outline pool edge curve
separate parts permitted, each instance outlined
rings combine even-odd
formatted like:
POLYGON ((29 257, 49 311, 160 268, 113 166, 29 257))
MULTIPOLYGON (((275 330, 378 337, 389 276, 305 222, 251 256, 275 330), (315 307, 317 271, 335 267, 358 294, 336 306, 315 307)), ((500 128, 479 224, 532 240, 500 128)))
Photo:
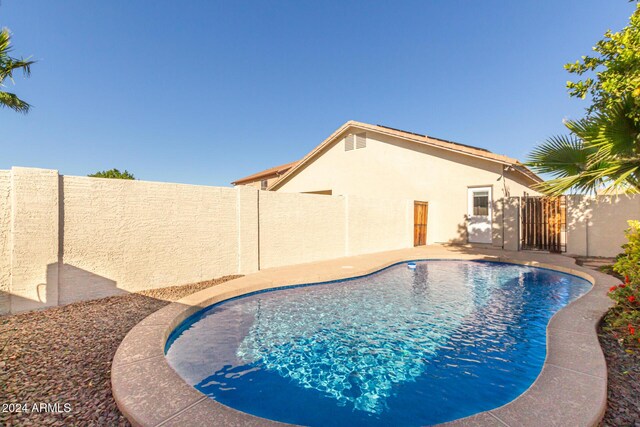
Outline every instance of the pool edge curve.
POLYGON ((209 306, 242 295, 300 284, 314 284, 365 276, 399 263, 421 259, 482 260, 540 267, 575 275, 593 283, 590 290, 555 314, 547 325, 547 355, 541 372, 529 388, 514 400, 498 408, 442 424, 448 426, 539 425, 543 424, 592 426, 598 424, 605 412, 607 400, 607 368, 597 335, 598 322, 613 303, 607 296, 607 288, 618 281, 613 277, 575 265, 573 258, 556 255, 500 251, 489 255, 481 250, 462 253, 452 250, 430 253, 413 250, 404 250, 332 260, 305 265, 264 270, 200 291, 168 305, 147 317, 130 330, 121 343, 113 359, 111 373, 112 392, 119 409, 134 426, 207 425, 233 424, 255 426, 285 424, 238 411, 209 398, 185 382, 169 365, 165 357, 165 344, 172 331, 188 317, 209 306))

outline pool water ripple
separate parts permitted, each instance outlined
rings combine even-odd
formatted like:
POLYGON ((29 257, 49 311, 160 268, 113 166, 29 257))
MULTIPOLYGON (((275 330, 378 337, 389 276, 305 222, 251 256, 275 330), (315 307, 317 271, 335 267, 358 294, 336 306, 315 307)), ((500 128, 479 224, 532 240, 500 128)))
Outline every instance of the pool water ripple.
POLYGON ((443 422, 500 406, 517 397, 533 382, 540 371, 546 354, 546 326, 552 314, 590 289, 590 283, 577 277, 549 270, 508 264, 466 261, 423 261, 412 271, 403 263, 366 277, 346 281, 260 293, 218 304, 189 319, 170 337, 166 356, 172 367, 189 383, 207 395, 235 409, 278 421, 308 425, 422 425, 443 422))

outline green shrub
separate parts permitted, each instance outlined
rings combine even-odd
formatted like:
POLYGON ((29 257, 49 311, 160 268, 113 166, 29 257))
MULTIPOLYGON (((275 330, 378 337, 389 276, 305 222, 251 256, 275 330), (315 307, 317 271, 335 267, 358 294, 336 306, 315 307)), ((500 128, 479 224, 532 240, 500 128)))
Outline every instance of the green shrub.
POLYGON ((618 258, 613 268, 614 270, 623 276, 628 277, 630 282, 636 284, 640 283, 640 221, 636 220, 630 220, 628 223, 630 228, 625 231, 628 241, 623 247, 624 251, 618 258))
POLYGON ((86 175, 89 177, 105 178, 118 179, 122 179, 135 180, 135 176, 126 170, 122 172, 115 168, 109 170, 101 171, 95 172, 97 173, 86 175))
POLYGON ((624 251, 618 258, 612 269, 624 277, 624 283, 610 288, 609 295, 616 303, 605 318, 606 329, 612 331, 619 340, 629 345, 640 346, 640 221, 628 221, 630 228, 625 232, 628 242, 623 247, 624 251))

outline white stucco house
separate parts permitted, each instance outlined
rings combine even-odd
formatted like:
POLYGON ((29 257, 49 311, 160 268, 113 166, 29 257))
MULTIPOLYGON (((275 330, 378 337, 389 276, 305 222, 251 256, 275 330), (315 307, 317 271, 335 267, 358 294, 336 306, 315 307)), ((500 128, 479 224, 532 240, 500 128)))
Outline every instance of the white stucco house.
POLYGON ((385 199, 409 199, 415 201, 415 244, 448 243, 473 243, 504 246, 504 198, 536 193, 531 187, 542 180, 517 160, 479 148, 378 125, 348 121, 299 161, 264 171, 235 181, 233 185, 254 185, 254 181, 269 176, 268 191, 362 196, 385 199), (426 222, 426 227, 420 228, 421 222, 426 222), (274 169, 278 171, 279 175, 273 175, 274 169))

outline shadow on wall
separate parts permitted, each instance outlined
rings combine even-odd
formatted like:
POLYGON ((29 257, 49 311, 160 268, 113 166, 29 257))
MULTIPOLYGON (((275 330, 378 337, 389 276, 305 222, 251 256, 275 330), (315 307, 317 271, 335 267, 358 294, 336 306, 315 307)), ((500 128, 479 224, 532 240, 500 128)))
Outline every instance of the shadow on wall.
POLYGON ((449 241, 450 244, 455 244, 459 245, 468 243, 469 239, 468 226, 467 228, 468 215, 464 214, 464 222, 458 224, 457 229, 457 236, 449 241))
POLYGON ((490 228, 486 228, 478 227, 484 222, 480 219, 476 218, 471 218, 467 215, 464 215, 464 222, 457 224, 457 235, 448 241, 447 244, 456 245, 463 245, 477 243, 485 245, 489 245, 492 243, 478 243, 485 241, 490 237, 495 240, 495 224, 490 228))
POLYGON ((63 262, 61 265, 58 286, 58 304, 62 305, 83 300, 88 300, 128 293, 127 291, 118 288, 116 281, 108 278, 63 262))
POLYGON ((498 240, 493 246, 499 246, 506 250, 516 251, 520 249, 521 234, 520 201, 520 197, 515 196, 500 200, 496 205, 496 213, 494 227, 494 238, 498 240))
POLYGON ((567 253, 583 256, 612 257, 620 253, 621 247, 626 241, 624 232, 628 227, 627 220, 640 219, 640 196, 615 195, 611 196, 596 196, 572 195, 567 197, 567 210, 566 214, 567 228, 567 253))
POLYGON ((20 283, 16 289, 10 287, 9 292, 4 291, 0 292, 0 314, 9 314, 53 306, 57 305, 58 299, 58 285, 59 263, 47 264, 44 283, 41 282, 32 287, 31 283, 20 283))
POLYGON ((69 264, 51 263, 46 266, 46 282, 38 284, 31 288, 30 284, 23 284, 23 288, 31 289, 31 295, 26 295, 17 289, 12 292, 0 291, 0 314, 10 314, 56 306, 78 301, 93 299, 128 293, 117 287, 117 282, 107 278, 69 264))
POLYGON ((510 197, 507 199, 503 199, 493 202, 493 216, 490 228, 476 227, 469 227, 469 225, 480 225, 484 220, 470 217, 464 214, 464 222, 457 224, 457 236, 449 240, 448 244, 457 245, 462 245, 470 243, 477 243, 480 245, 489 245, 515 251, 519 249, 520 233, 520 197, 510 197), (487 241, 490 233, 491 243, 479 243, 477 242, 487 241))
POLYGON ((570 253, 577 252, 584 252, 584 256, 588 256, 588 235, 589 224, 593 215, 592 202, 590 198, 577 195, 566 196, 567 203, 566 210, 566 227, 567 235, 572 237, 572 245, 567 248, 570 253))

